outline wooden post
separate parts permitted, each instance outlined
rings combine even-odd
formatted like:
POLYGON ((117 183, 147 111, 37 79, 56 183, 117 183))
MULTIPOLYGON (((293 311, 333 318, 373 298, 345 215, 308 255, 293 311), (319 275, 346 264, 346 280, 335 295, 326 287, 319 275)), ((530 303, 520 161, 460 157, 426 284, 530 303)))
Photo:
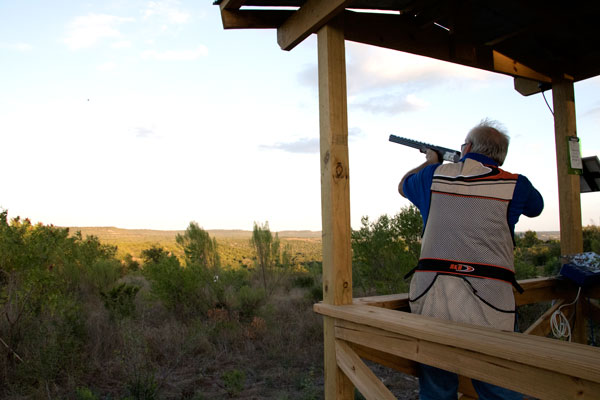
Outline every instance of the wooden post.
POLYGON ((567 141, 568 136, 577 136, 576 127, 576 121, 573 80, 564 78, 553 81, 552 86, 555 128, 559 198, 560 232, 561 251, 562 255, 578 253, 583 251, 580 193, 580 176, 568 174, 569 160, 569 151, 567 141))
MULTIPOLYGON (((349 191, 348 134, 344 33, 342 20, 338 18, 318 31, 318 58, 320 129, 321 183, 323 264, 323 303, 337 305, 352 303, 351 237, 349 191)), ((351 382, 337 365, 334 326, 335 319, 324 316, 325 399, 329 400, 354 399, 354 388, 351 382)))

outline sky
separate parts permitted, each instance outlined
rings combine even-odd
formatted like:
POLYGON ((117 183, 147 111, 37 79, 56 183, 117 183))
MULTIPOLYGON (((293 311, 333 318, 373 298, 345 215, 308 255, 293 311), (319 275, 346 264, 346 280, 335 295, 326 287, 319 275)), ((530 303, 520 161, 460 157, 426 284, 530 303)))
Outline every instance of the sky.
MULTIPOLYGON (((133 229, 184 230, 192 220, 205 229, 252 229, 254 222, 269 222, 271 230, 321 230, 317 46, 315 34, 289 52, 278 48, 275 30, 223 30, 218 6, 210 0, 145 0, 65 1, 0 1, 0 207, 10 215, 59 226, 110 226, 133 229)), ((504 170, 525 174, 544 196, 545 209, 539 218, 522 217, 515 230, 553 231, 559 229, 558 200, 553 117, 541 94, 524 97, 514 90, 511 77, 346 41, 350 175, 351 228, 359 229, 363 215, 373 220, 384 214, 392 216, 409 204, 396 190, 403 173, 423 162, 425 157, 417 151, 388 141, 390 133, 459 150, 468 131, 485 117, 502 122, 512 139, 504 170)), ((600 76, 575 84, 577 127, 583 157, 600 154, 600 76)), ((583 225, 600 224, 600 193, 581 194, 583 225)), ((546 99, 552 107, 552 93, 546 92, 546 99)))

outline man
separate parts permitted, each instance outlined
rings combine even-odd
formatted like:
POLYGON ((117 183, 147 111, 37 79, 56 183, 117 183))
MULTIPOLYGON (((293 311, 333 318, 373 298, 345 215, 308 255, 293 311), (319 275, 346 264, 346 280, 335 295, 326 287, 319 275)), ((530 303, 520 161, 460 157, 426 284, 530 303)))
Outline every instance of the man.
MULTIPOLYGON (((513 332, 515 321, 515 303, 512 286, 519 288, 514 277, 514 227, 521 214, 531 217, 539 216, 543 208, 543 198, 525 176, 506 172, 499 168, 503 163, 508 149, 509 138, 497 122, 484 120, 469 132, 461 149, 461 159, 458 163, 440 164, 439 154, 428 149, 425 163, 410 171, 401 179, 398 191, 418 207, 422 215, 424 227, 420 259, 411 282, 409 297, 412 312, 433 317, 505 330, 513 332)), ((456 399, 458 383, 456 374, 421 364, 420 373, 420 399, 425 400, 456 399)), ((520 394, 490 384, 472 380, 480 399, 522 399, 520 394)))

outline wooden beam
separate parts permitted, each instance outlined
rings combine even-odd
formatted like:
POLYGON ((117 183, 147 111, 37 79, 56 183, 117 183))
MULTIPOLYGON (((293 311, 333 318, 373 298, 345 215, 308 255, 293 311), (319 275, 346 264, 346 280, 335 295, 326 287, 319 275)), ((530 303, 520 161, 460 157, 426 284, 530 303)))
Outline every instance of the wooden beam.
MULTIPOLYGON (((345 46, 341 21, 333 21, 318 32, 318 66, 319 88, 320 134, 321 184, 323 273, 323 303, 335 305, 352 303, 351 241, 349 183, 348 132, 345 57, 345 46)), ((324 318, 325 396, 326 400, 341 399, 353 399, 354 391, 353 385, 337 365, 333 318, 324 318)))
POLYGON ((277 31, 277 41, 282 50, 291 50, 298 44, 311 34, 317 31, 343 10, 346 5, 352 0, 307 0, 305 4, 288 19, 277 31))
MULTIPOLYGON (((549 301, 561 298, 574 299, 577 292, 577 287, 568 280, 555 278, 535 278, 519 281, 519 283, 524 290, 522 294, 514 290, 517 306, 542 302, 549 301)), ((408 293, 364 297, 353 299, 353 304, 367 305, 396 310, 405 310, 409 309, 408 293)), ((592 287, 584 289, 585 296, 595 298, 600 297, 600 288, 592 287)))
POLYGON ((583 252, 583 242, 580 194, 580 176, 569 174, 570 156, 567 138, 577 136, 574 91, 573 81, 562 77, 552 82, 553 106, 554 111, 555 133, 559 202, 561 254, 566 255, 583 252))
POLYGON ((221 12, 221 16, 224 29, 275 29, 282 25, 294 12, 290 10, 263 10, 259 11, 249 10, 234 10, 234 11, 222 9, 221 12))
POLYGON ((495 50, 492 51, 493 59, 493 71, 517 77, 522 77, 540 82, 550 83, 551 81, 550 77, 540 73, 505 55, 495 50))
POLYGON ((560 299, 541 316, 531 325, 522 333, 527 334, 541 336, 547 336, 551 330, 550 321, 553 313, 561 306, 566 303, 566 300, 560 299))
POLYGON ((342 370, 364 397, 368 400, 396 400, 396 398, 374 373, 370 370, 348 344, 337 339, 335 343, 338 364, 342 370))
MULTIPOLYGON (((494 356, 477 351, 464 348, 460 342, 462 332, 455 332, 456 344, 445 345, 435 341, 430 341, 418 334, 410 336, 362 324, 338 320, 336 324, 336 334, 337 338, 381 351, 386 352, 457 373, 461 375, 485 381, 529 395, 541 398, 559 400, 569 398, 593 398, 600 391, 600 377, 598 373, 598 358, 589 360, 589 367, 596 371, 588 371, 585 377, 576 375, 564 369, 558 371, 557 365, 564 361, 561 352, 547 354, 553 362, 534 360, 528 363, 515 359, 512 354, 501 354, 494 356)), ((586 350, 587 346, 565 343, 554 340, 518 334, 522 337, 542 341, 549 341, 586 350)), ((481 342, 483 348, 490 339, 487 333, 482 337, 476 334, 470 339, 481 342)), ((508 353, 512 344, 518 345, 519 340, 513 338, 504 344, 508 353)), ((533 347, 528 352, 534 354, 541 353, 548 350, 533 347)), ((569 362, 577 361, 577 356, 571 356, 569 362)), ((377 309, 384 312, 390 310, 377 309)), ((430 329, 424 329, 425 333, 430 329)))
POLYGON ((356 304, 368 305, 396 310, 401 309, 409 309, 408 293, 404 293, 402 294, 398 294, 375 296, 356 298, 353 299, 353 303, 356 304))
POLYGON ((354 343, 349 343, 359 357, 375 362, 381 365, 409 375, 418 376, 418 364, 413 361, 382 351, 377 350, 354 343))
POLYGON ((223 10, 239 10, 241 7, 245 2, 245 0, 221 0, 221 2, 219 5, 222 11, 223 10))
POLYGON ((405 338, 415 345, 409 352, 417 352, 418 343, 413 343, 411 338, 422 340, 472 352, 529 366, 533 368, 550 369, 557 373, 580 379, 592 381, 600 384, 600 348, 571 343, 540 337, 464 324, 370 306, 351 305, 337 306, 325 304, 315 304, 314 308, 316 312, 338 319, 338 327, 344 320, 383 330, 390 337, 402 336, 402 340, 397 340, 379 347, 374 345, 385 338, 375 337, 368 343, 359 343, 367 346, 387 351, 392 345, 400 345, 405 338))
POLYGON ((409 15, 395 15, 360 13, 345 10, 344 15, 346 40, 392 49, 476 68, 504 74, 532 79, 542 82, 550 82, 551 78, 545 74, 528 67, 511 58, 496 51, 492 47, 470 43, 445 31, 434 26, 428 29, 423 29, 415 24, 415 20, 409 15))
POLYGON ((521 280, 519 283, 525 291, 522 293, 518 293, 515 289, 514 291, 516 303, 517 306, 542 302, 549 301, 561 298, 571 299, 571 302, 575 297, 577 292, 577 288, 573 283, 566 279, 550 278, 533 278, 535 279, 521 280))

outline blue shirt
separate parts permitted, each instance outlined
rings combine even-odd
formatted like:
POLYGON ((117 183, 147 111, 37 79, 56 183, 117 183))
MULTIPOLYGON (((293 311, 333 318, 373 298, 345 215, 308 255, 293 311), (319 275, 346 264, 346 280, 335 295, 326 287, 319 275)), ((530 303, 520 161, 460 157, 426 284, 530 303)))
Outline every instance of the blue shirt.
MULTIPOLYGON (((541 214, 544 205, 542 196, 533 186, 529 180, 523 175, 518 175, 518 177, 512 199, 509 205, 507 219, 511 234, 514 236, 514 228, 521 214, 531 217, 535 217, 541 214)), ((433 164, 424 168, 420 171, 407 177, 403 185, 403 190, 404 194, 419 210, 423 219, 423 225, 426 225, 430 207, 431 197, 431 187, 435 170, 441 164, 433 164)), ((467 157, 486 165, 499 166, 496 162, 490 158, 481 154, 475 153, 469 153, 460 160, 462 163, 467 157)))

